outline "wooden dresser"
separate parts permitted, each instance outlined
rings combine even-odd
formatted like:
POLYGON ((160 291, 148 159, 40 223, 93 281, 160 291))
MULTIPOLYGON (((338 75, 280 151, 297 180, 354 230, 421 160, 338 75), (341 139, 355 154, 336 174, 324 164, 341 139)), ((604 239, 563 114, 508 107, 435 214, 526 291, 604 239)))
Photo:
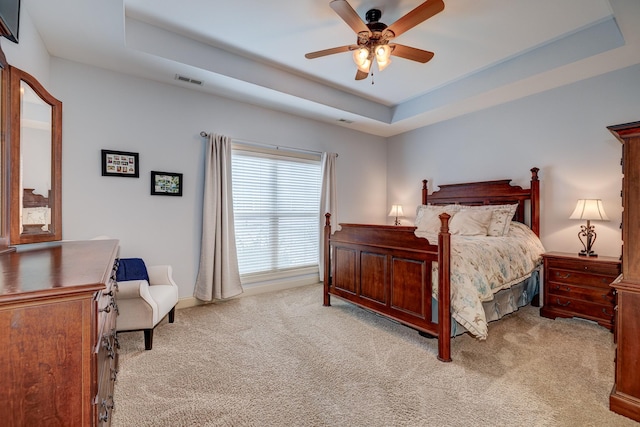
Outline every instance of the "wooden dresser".
POLYGON ((610 395, 610 410, 640 422, 640 220, 640 149, 640 122, 621 125, 613 126, 607 128, 623 143, 622 170, 623 175, 622 188, 622 237, 623 241, 622 260, 622 275, 612 286, 617 290, 616 324, 616 333, 617 343, 615 363, 615 382, 610 395))
POLYGON ((113 390, 117 366, 117 343, 115 331, 115 262, 118 251, 118 240, 95 240, 46 243, 19 247, 17 252, 0 255, 0 376, 2 383, 0 390, 0 419, 4 426, 77 426, 110 425, 113 407, 113 390))
POLYGON ((588 257, 575 254, 555 252, 550 252, 543 255, 544 265, 544 287, 543 292, 544 304, 540 311, 541 315, 548 318, 565 317, 578 317, 591 320, 613 331, 614 319, 614 298, 613 289, 609 286, 621 273, 621 264, 618 258, 602 256, 596 257, 588 257))

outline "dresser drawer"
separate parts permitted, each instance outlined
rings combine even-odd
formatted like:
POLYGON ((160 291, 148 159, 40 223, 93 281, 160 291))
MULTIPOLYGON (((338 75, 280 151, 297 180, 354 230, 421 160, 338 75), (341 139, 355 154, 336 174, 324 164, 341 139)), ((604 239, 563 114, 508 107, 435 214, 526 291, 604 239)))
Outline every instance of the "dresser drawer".
POLYGON ((609 305, 614 304, 614 296, 613 289, 607 285, 607 287, 597 287, 577 286, 565 283, 551 282, 546 287, 549 296, 558 296, 558 297, 575 299, 593 303, 609 305))
MULTIPOLYGON (((609 289, 609 286, 618 275, 616 271, 609 273, 596 272, 583 270, 573 270, 563 269, 549 266, 546 277, 550 283, 558 283, 571 284, 583 286, 591 286, 609 289)), ((597 270, 597 268, 591 268, 593 270, 597 270)), ((588 266, 592 267, 596 266, 588 266)))
POLYGON ((587 258, 585 256, 584 261, 579 259, 547 258, 547 267, 551 269, 558 269, 576 271, 581 271, 590 274, 597 274, 617 277, 620 271, 620 267, 619 263, 599 262, 593 259, 587 258))
POLYGON ((596 304, 591 302, 558 296, 554 295, 549 297, 547 301, 547 310, 555 310, 564 311, 575 316, 597 321, 602 324, 610 327, 613 323, 614 319, 614 309, 612 304, 596 304))

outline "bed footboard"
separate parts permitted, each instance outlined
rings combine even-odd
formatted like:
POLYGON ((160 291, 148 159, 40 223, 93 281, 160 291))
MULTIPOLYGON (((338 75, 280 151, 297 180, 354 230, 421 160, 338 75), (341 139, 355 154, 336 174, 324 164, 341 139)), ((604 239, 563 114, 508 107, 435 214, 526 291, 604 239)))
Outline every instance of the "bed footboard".
POLYGON ((450 235, 448 229, 449 214, 441 214, 442 225, 437 245, 414 235, 415 227, 353 224, 341 224, 341 230, 331 234, 330 214, 326 214, 324 234, 324 305, 329 307, 331 295, 335 296, 399 322, 422 332, 438 337, 438 358, 443 361, 451 361, 450 352, 450 289, 449 279, 450 235), (432 322, 432 265, 434 261, 438 263, 439 272, 438 295, 438 321, 432 322))

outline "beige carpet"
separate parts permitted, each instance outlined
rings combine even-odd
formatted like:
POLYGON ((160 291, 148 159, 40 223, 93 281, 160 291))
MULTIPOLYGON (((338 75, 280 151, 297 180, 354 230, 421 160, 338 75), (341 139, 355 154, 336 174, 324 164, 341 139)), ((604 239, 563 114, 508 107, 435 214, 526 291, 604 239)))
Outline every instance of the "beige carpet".
POLYGON ((608 411, 608 398, 614 375, 612 335, 606 330, 589 322, 573 319, 549 320, 538 316, 538 309, 530 306, 489 325, 489 339, 483 343, 465 335, 452 340, 452 364, 436 360, 437 341, 420 337, 417 332, 333 298, 333 307, 323 307, 321 284, 291 290, 236 299, 232 301, 177 311, 175 324, 162 323, 156 328, 153 351, 144 351, 142 332, 120 333, 120 371, 116 385, 114 426, 577 426, 638 426, 631 420, 608 411))

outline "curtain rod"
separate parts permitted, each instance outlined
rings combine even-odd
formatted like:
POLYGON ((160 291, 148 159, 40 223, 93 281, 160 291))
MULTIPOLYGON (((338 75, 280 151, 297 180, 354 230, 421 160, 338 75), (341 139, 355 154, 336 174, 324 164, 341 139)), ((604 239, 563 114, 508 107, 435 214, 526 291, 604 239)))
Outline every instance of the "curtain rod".
MULTIPOLYGON (((274 148, 277 150, 282 149, 307 153, 322 155, 322 152, 318 151, 297 148, 263 143, 253 141, 243 140, 235 138, 230 138, 235 142, 248 145, 252 145, 261 147, 274 148)), ((210 135, 206 132, 201 130, 200 135, 202 137, 207 137, 210 135)), ((335 155, 338 157, 338 154, 335 155)))

